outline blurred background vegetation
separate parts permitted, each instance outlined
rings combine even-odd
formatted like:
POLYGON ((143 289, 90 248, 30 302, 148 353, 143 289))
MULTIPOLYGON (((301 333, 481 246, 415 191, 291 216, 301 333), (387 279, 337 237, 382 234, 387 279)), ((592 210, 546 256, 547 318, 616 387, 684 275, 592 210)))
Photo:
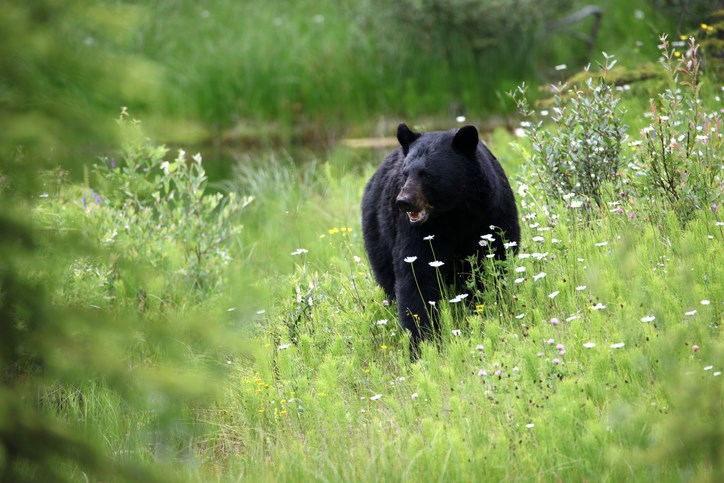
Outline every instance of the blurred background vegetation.
POLYGON ((662 31, 688 35, 703 22, 710 22, 719 0, 600 0, 592 3, 581 0, 403 0, 392 4, 378 0, 309 2, 248 0, 241 2, 222 0, 205 2, 153 0, 133 1, 43 0, 36 2, 3 2, 2 39, 2 146, 4 157, 18 160, 40 149, 42 162, 69 161, 68 150, 109 145, 108 120, 124 106, 145 122, 149 134, 158 141, 245 147, 292 141, 326 146, 340 137, 389 133, 387 119, 437 119, 446 122, 460 115, 477 121, 510 113, 514 107, 505 94, 523 81, 541 83, 566 77, 586 64, 600 51, 614 51, 627 66, 655 55, 656 37, 662 31), (565 22, 586 7, 600 8, 600 14, 565 22))
MULTIPOLYGON (((139 215, 132 195, 109 201, 104 222, 89 230, 84 211, 33 213, 39 199, 62 195, 96 203, 95 193, 62 191, 60 187, 68 179, 90 183, 90 167, 102 153, 107 164, 147 153, 146 134, 156 141, 191 146, 217 157, 227 147, 242 158, 260 148, 329 147, 342 138, 389 135, 391 126, 403 118, 432 127, 449 127, 458 115, 475 122, 505 125, 515 106, 505 93, 524 81, 535 86, 570 76, 592 60, 592 53, 612 51, 630 67, 652 60, 656 55, 656 36, 665 31, 684 35, 721 20, 713 16, 720 0, 403 0, 397 1, 187 0, 7 0, 0 4, 0 377, 0 477, 4 481, 50 481, 70 479, 163 479, 162 473, 152 473, 129 447, 163 462, 165 454, 177 459, 190 451, 183 444, 199 427, 182 423, 190 400, 200 409, 211 396, 228 360, 250 353, 239 337, 251 308, 237 308, 232 302, 258 300, 264 289, 215 294, 215 303, 189 307, 183 301, 196 287, 163 279, 130 252, 140 248, 127 241, 123 257, 99 241, 123 230, 123 216, 139 215), (146 128, 133 147, 117 148, 130 137, 114 122, 125 105, 146 128), (100 411, 124 444, 114 448, 87 424, 100 411), (594 14, 569 25, 564 20, 589 5, 601 8, 600 26, 594 14), (158 299, 148 296, 159 283, 170 296, 158 299), (82 285, 96 279, 102 288, 82 285), (585 41, 596 30, 595 41, 585 41)), ((166 270, 176 270, 191 255, 180 252, 163 254, 166 270)), ((712 70, 722 52, 720 31, 710 39, 712 70)), ((158 209, 148 211, 149 224, 173 215, 158 209)), ((203 173, 194 180, 203 195, 207 183, 203 173)), ((223 233, 210 242, 216 248, 227 243, 223 233)))
MULTIPOLYGON (((512 107, 503 94, 524 80, 543 81, 556 74, 552 66, 563 64, 578 68, 588 62, 591 49, 565 29, 555 27, 556 22, 586 5, 572 0, 531 1, 407 0, 392 3, 379 1, 251 2, 151 2, 150 11, 133 44, 133 53, 154 62, 162 71, 163 94, 157 112, 162 118, 182 119, 201 139, 240 144, 265 140, 324 143, 346 134, 364 135, 390 131, 380 118, 453 118, 460 115, 478 119, 510 111, 512 107)), ((643 0, 633 7, 630 2, 611 0, 599 3, 607 11, 597 38, 596 50, 615 49, 633 53, 641 48, 636 46, 678 15, 660 16, 657 7, 643 0)), ((590 33, 593 16, 568 28, 590 33)), ((179 128, 149 120, 166 137, 174 137, 162 127, 179 128)))

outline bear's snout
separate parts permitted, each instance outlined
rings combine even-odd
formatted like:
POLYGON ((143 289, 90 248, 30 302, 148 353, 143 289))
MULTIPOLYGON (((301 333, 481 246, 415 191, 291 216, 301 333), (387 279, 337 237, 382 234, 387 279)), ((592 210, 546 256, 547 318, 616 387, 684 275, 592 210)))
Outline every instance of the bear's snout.
POLYGON ((396 199, 396 205, 399 210, 407 214, 409 221, 413 224, 422 224, 428 219, 430 207, 421 195, 419 187, 413 185, 408 181, 403 187, 396 199))
POLYGON ((419 211, 419 207, 417 206, 413 197, 403 191, 398 196, 396 199, 396 204, 399 210, 405 212, 412 212, 419 211))

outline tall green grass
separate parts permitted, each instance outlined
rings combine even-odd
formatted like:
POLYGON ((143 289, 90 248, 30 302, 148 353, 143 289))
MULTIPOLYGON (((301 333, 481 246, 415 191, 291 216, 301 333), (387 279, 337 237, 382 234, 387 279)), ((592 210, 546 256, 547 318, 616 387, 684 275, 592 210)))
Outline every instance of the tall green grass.
MULTIPOLYGON (((358 225, 357 201, 365 178, 352 173, 328 175, 347 155, 337 152, 324 166, 313 169, 321 183, 275 182, 277 197, 261 197, 258 214, 265 217, 275 246, 266 246, 288 270, 259 276, 274 287, 275 301, 259 319, 260 336, 254 362, 234 363, 226 395, 208 417, 220 426, 208 448, 209 466, 196 475, 203 479, 209 469, 221 480, 232 478, 291 481, 300 479, 339 480, 427 479, 446 480, 580 480, 675 480, 692 477, 715 481, 721 474, 723 427, 714 413, 722 394, 721 370, 724 364, 721 328, 722 272, 719 249, 724 234, 715 213, 703 212, 683 230, 674 215, 661 224, 642 211, 621 213, 600 210, 593 220, 560 203, 543 206, 528 192, 523 215, 528 217, 519 256, 511 261, 510 285, 503 300, 476 308, 444 303, 441 343, 424 345, 420 360, 411 364, 406 340, 396 325, 396 311, 387 306, 366 265, 358 225), (281 225, 290 228, 290 240, 274 235, 281 225), (295 192, 310 189, 301 201, 295 192)), ((285 180, 301 179, 297 168, 286 168, 285 180)))
MULTIPOLYGON (((44 386, 38 404, 47 415, 67 423, 114 461, 150 466, 163 478, 196 481, 263 480, 584 480, 717 481, 722 478, 724 431, 719 412, 724 389, 721 373, 724 363, 722 312, 724 266, 720 248, 724 233, 717 206, 703 207, 685 224, 650 198, 622 198, 610 187, 601 191, 602 205, 585 207, 525 186, 531 184, 520 160, 525 143, 500 129, 488 141, 514 182, 524 228, 519 254, 509 260, 501 291, 491 290, 468 303, 442 301, 440 339, 424 344, 419 359, 411 362, 408 340, 397 325, 397 312, 376 284, 366 262, 359 226, 359 201, 365 183, 384 153, 360 154, 344 147, 330 152, 325 159, 303 165, 283 156, 243 163, 223 189, 254 198, 238 219, 243 227, 229 254, 233 257, 222 287, 206 283, 195 296, 182 297, 184 280, 174 271, 133 272, 128 253, 90 253, 62 271, 55 303, 117 316, 119 325, 108 332, 114 354, 127 354, 128 376, 137 378, 127 394, 96 378, 44 386), (103 299, 110 286, 121 287, 112 299, 103 299), (102 269, 110 263, 116 275, 111 279, 102 269), (169 375, 176 366, 187 383, 169 375), (130 337, 124 328, 138 320, 130 337)), ((79 199, 88 189, 63 185, 57 193, 37 201, 36 218, 47 226, 72 230, 85 225, 91 240, 104 234, 83 221, 93 214, 79 199)), ((64 474, 83 478, 83 464, 62 465, 64 474)), ((178 259, 179 244, 167 242, 168 257, 178 259)), ((624 143, 622 157, 634 156, 635 147, 624 143)))
MULTIPOLYGON (((284 136, 292 126, 297 136, 317 130, 329 131, 384 116, 415 118, 425 116, 449 119, 461 114, 475 119, 513 109, 505 93, 524 80, 536 82, 558 74, 552 66, 566 63, 573 70, 589 61, 580 41, 562 30, 546 34, 544 25, 575 11, 587 2, 550 1, 541 3, 522 0, 512 3, 490 0, 482 4, 460 0, 388 3, 375 1, 353 2, 218 1, 206 3, 150 1, 145 24, 138 30, 137 53, 164 69, 163 113, 172 117, 199 120, 217 131, 236 125, 239 133, 251 136, 265 124, 264 134, 284 136)), ((645 42, 668 27, 668 20, 657 15, 647 1, 627 2, 615 0, 600 2, 605 14, 594 51, 618 49, 632 63, 642 57, 636 41, 645 42)), ((590 27, 584 22, 572 29, 585 32, 590 27)))

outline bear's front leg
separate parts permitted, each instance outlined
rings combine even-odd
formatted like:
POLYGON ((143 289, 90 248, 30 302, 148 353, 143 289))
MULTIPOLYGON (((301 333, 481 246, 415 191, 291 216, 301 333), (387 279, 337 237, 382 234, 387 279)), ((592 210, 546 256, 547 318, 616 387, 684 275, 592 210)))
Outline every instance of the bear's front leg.
POLYGON ((436 271, 427 263, 416 260, 411 261, 409 257, 407 262, 398 263, 396 267, 396 285, 395 290, 399 314, 402 327, 411 333, 413 349, 417 347, 422 339, 429 337, 433 332, 433 327, 436 323, 436 309, 435 305, 440 298, 441 294, 440 280, 436 271))

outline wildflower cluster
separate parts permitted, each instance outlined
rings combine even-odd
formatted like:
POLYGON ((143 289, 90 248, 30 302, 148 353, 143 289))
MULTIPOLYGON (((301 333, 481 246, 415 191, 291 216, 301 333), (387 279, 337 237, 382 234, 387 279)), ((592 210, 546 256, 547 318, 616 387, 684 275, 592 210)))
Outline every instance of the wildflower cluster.
POLYGON ((262 378, 260 373, 256 371, 253 378, 244 380, 254 390, 256 402, 256 412, 260 417, 267 416, 273 418, 284 417, 288 414, 289 402, 293 403, 297 401, 295 392, 291 390, 291 398, 288 400, 283 398, 277 401, 275 397, 278 391, 262 378))
POLYGON ((343 237, 345 237, 353 232, 353 229, 350 227, 346 227, 342 226, 344 227, 334 227, 329 229, 326 234, 322 234, 321 233, 320 238, 324 238, 328 235, 334 236, 335 235, 340 235, 343 237))

